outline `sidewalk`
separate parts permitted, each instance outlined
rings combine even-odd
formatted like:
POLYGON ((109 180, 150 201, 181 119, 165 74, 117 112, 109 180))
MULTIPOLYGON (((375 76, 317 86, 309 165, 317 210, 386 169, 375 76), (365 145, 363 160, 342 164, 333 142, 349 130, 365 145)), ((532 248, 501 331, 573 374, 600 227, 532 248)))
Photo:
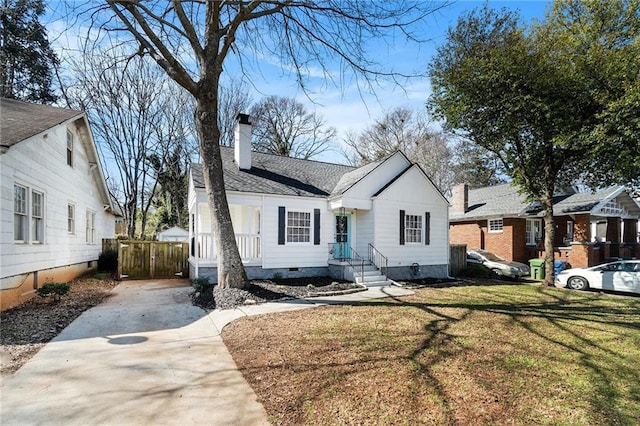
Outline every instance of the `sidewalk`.
POLYGON ((114 289, 115 295, 106 302, 85 312, 12 376, 5 377, 0 388, 0 425, 42 424, 51 425, 84 425, 103 424, 136 425, 148 424, 161 425, 268 425, 266 413, 251 388, 242 376, 221 339, 220 333, 225 324, 243 316, 308 308, 323 304, 351 303, 367 299, 412 294, 407 290, 391 287, 378 287, 347 295, 252 305, 230 310, 207 312, 192 305, 189 296, 192 288, 186 280, 134 281, 122 283, 114 289))

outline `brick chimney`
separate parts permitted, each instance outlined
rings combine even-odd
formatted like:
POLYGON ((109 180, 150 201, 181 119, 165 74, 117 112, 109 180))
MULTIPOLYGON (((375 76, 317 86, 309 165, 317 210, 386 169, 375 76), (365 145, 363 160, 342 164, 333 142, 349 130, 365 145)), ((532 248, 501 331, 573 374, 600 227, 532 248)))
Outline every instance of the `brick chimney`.
POLYGON ((451 201, 452 207, 452 213, 457 213, 462 214, 468 212, 468 185, 467 183, 454 186, 452 190, 452 197, 451 201))
POLYGON ((249 120, 249 115, 240 113, 237 117, 238 122, 235 129, 234 152, 234 158, 237 165, 240 170, 248 170, 252 168, 251 151, 251 142, 252 124, 249 120))

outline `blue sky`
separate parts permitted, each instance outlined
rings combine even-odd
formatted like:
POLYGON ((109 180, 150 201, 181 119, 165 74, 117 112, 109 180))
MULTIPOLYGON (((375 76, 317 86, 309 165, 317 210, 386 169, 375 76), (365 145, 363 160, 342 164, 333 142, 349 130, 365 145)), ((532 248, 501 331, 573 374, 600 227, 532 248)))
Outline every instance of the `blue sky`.
MULTIPOLYGON (((338 129, 338 138, 335 151, 325 153, 315 159, 342 163, 342 156, 338 153, 340 140, 348 130, 360 131, 388 111, 401 106, 420 108, 424 106, 430 92, 430 86, 427 78, 416 78, 404 84, 402 88, 391 84, 384 84, 377 88, 374 93, 358 92, 354 85, 346 85, 341 89, 328 84, 320 78, 310 78, 308 87, 312 97, 312 101, 297 87, 295 79, 283 72, 283 66, 266 62, 261 66, 262 76, 252 76, 252 96, 256 102, 264 96, 273 95, 294 97, 323 116, 327 124, 338 129)), ((393 65, 396 70, 412 73, 426 69, 438 46, 446 41, 446 32, 449 27, 455 25, 459 16, 484 4, 484 0, 458 1, 436 12, 425 19, 422 24, 429 40, 419 47, 410 49, 403 43, 389 49, 385 46, 374 50, 371 54, 381 56, 381 60, 393 65)), ((61 34, 67 23, 58 17, 65 9, 60 2, 53 1, 49 3, 49 13, 42 21, 47 27, 55 48, 60 49, 73 47, 75 38, 72 33, 61 34)), ((540 0, 523 0, 519 1, 488 1, 491 8, 506 8, 519 11, 523 20, 542 19, 549 2, 540 0)), ((73 30, 77 32, 88 31, 81 26, 73 30)))

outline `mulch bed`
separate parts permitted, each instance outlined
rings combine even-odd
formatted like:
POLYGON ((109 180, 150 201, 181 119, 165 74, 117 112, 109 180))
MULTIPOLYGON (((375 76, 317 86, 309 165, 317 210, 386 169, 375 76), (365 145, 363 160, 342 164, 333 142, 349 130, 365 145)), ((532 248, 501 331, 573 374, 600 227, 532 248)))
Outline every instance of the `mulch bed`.
POLYGON ((272 301, 296 298, 318 297, 327 295, 348 293, 365 290, 365 288, 352 282, 339 281, 329 277, 314 277, 312 278, 301 278, 270 280, 253 280, 247 289, 221 289, 216 285, 212 285, 202 292, 195 292, 192 297, 195 305, 207 310, 220 309, 232 309, 241 305, 262 303, 272 301))

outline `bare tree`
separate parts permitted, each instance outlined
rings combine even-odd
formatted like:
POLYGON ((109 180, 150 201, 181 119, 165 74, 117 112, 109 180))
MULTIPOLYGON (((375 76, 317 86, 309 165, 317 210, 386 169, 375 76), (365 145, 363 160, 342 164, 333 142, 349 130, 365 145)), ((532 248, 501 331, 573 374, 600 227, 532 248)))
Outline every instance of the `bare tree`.
POLYGON ((149 160, 153 156, 163 160, 173 144, 176 136, 169 124, 182 114, 178 110, 188 108, 188 98, 181 103, 173 83, 159 67, 139 57, 133 58, 126 62, 118 62, 118 50, 91 50, 81 61, 75 61, 71 67, 76 82, 66 91, 67 99, 76 107, 86 110, 99 148, 108 179, 118 181, 108 187, 116 191, 112 195, 123 215, 126 225, 126 232, 129 237, 144 236, 146 229, 146 219, 157 189, 157 170, 149 160), (116 169, 108 166, 115 163, 116 169))
POLYGON ((336 129, 332 127, 327 127, 322 117, 314 112, 308 112, 304 105, 291 97, 268 96, 254 106, 251 111, 251 116, 253 120, 253 146, 257 151, 298 158, 309 159, 329 149, 336 136, 336 129))
POLYGON ((237 122, 237 115, 249 111, 251 104, 251 98, 247 89, 238 79, 231 79, 220 86, 219 95, 219 106, 218 123, 220 130, 220 146, 234 146, 234 133, 237 122))
POLYGON ((506 182, 506 177, 504 168, 497 155, 478 145, 466 138, 459 138, 454 147, 454 154, 453 158, 454 164, 455 183, 468 183, 471 188, 477 188, 495 185, 506 182))
POLYGON ((282 0, 268 1, 189 1, 145 2, 125 0, 107 0, 106 7, 86 15, 101 20, 94 25, 112 35, 114 31, 124 31, 135 38, 138 53, 147 54, 163 68, 165 72, 196 99, 196 122, 206 191, 211 214, 218 269, 218 286, 223 287, 244 287, 248 282, 236 244, 224 186, 222 163, 219 146, 221 135, 218 119, 220 83, 226 61, 232 56, 243 70, 265 57, 277 60, 285 69, 290 70, 303 89, 312 67, 316 67, 328 78, 340 83, 351 79, 343 79, 346 75, 359 77, 356 81, 372 91, 375 79, 405 77, 386 70, 367 49, 375 39, 378 47, 386 41, 403 38, 408 42, 418 42, 415 32, 423 29, 422 18, 443 5, 432 6, 422 1, 374 2, 327 0, 322 2, 282 0), (107 16, 100 14, 108 11, 115 15, 107 16))
POLYGON ((403 151, 410 160, 420 165, 440 191, 444 193, 451 188, 454 178, 452 166, 452 152, 447 139, 443 133, 432 130, 426 114, 420 114, 409 108, 399 107, 386 114, 359 134, 350 133, 345 140, 346 145, 351 148, 351 152, 345 152, 345 156, 351 164, 365 164, 385 157, 397 151, 403 151))

